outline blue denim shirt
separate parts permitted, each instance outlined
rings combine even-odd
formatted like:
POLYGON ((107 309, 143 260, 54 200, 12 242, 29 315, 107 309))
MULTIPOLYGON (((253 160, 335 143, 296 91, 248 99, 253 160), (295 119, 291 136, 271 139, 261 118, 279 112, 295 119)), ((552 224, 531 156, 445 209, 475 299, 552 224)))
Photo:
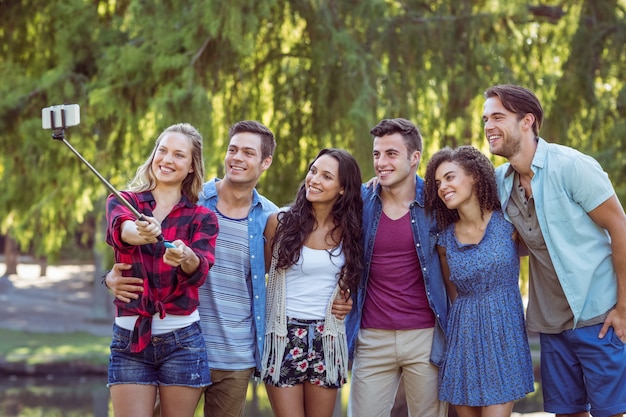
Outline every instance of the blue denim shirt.
MULTIPOLYGON (((410 212, 413 236, 416 252, 418 256, 422 270, 429 304, 436 318, 430 361, 437 366, 441 365, 445 348, 445 332, 447 320, 448 300, 442 275, 438 255, 435 247, 437 238, 436 222, 433 218, 426 215, 424 207, 424 180, 416 175, 416 199, 410 206, 410 212)), ((380 185, 374 190, 363 185, 361 190, 364 203, 363 218, 364 251, 365 260, 363 273, 356 296, 353 294, 354 305, 352 310, 346 319, 346 329, 347 333, 350 359, 353 359, 358 334, 360 327, 375 239, 382 211, 382 202, 380 196, 380 185)))
MULTIPOLYGON (((614 306, 617 300, 617 279, 613 263, 610 237, 605 229, 598 226, 587 213, 591 211, 615 194, 608 176, 596 160, 574 149, 545 141, 539 137, 537 147, 531 166, 534 175, 531 181, 531 186, 539 225, 558 278, 574 316, 574 326, 580 320, 588 320, 605 313, 614 306)), ((506 210, 514 184, 514 171, 508 162, 495 169, 500 201, 508 221, 506 210)))
MULTIPOLYGON (((256 338, 256 345, 255 358, 257 370, 261 371, 261 357, 263 349, 265 330, 265 316, 266 288, 264 254, 264 232, 268 217, 279 209, 276 205, 253 189, 253 196, 251 209, 248 215, 248 225, 250 260, 252 291, 252 304, 256 338)), ((215 178, 204 184, 198 204, 209 208, 215 211, 218 201, 216 185, 220 178, 215 178)))

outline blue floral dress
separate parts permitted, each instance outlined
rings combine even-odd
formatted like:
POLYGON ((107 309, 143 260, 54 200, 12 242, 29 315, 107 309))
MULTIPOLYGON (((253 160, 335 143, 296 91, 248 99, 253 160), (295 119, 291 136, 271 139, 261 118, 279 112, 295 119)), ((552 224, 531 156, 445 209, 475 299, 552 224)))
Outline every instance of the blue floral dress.
POLYGON ((502 211, 496 210, 492 215, 482 239, 478 244, 460 244, 456 238, 454 225, 450 225, 440 234, 438 244, 446 249, 446 256, 451 276, 451 282, 456 286, 458 294, 450 309, 447 328, 447 350, 439 375, 439 398, 455 405, 484 406, 504 403, 522 398, 534 389, 532 363, 525 325, 523 306, 519 289, 519 256, 516 243, 512 240, 513 226, 503 218, 502 211))

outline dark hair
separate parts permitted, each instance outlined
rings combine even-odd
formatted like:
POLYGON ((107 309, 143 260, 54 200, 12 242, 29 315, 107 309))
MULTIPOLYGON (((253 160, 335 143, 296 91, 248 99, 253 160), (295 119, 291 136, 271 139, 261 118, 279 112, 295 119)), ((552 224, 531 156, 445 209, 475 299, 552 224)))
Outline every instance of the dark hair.
MULTIPOLYGON (((363 268, 362 221, 363 205, 361 195, 361 185, 362 181, 361 172, 356 159, 345 150, 332 148, 322 149, 309 166, 309 170, 315 161, 324 155, 329 155, 338 161, 339 170, 338 175, 340 183, 345 192, 337 199, 332 210, 334 225, 331 236, 337 229, 341 229, 341 246, 345 259, 345 263, 340 272, 339 284, 342 289, 356 290, 363 268)), ((280 240, 280 247, 278 253, 277 268, 287 269, 298 262, 303 244, 315 228, 315 219, 311 204, 306 198, 305 182, 302 182, 297 193, 294 201, 286 211, 281 211, 278 216, 278 225, 272 247, 280 240)))
POLYGON ((422 152, 422 137, 419 130, 415 124, 408 120, 403 118, 396 118, 392 119, 383 119, 369 131, 375 137, 380 137, 391 134, 400 133, 406 146, 409 155, 416 151, 422 152))
POLYGON ((261 159, 263 160, 273 155, 276 145, 274 134, 270 129, 258 121, 252 120, 243 120, 245 121, 240 121, 231 126, 229 130, 229 141, 235 135, 239 133, 251 133, 259 135, 261 139, 261 159))
POLYGON ((436 170, 443 162, 455 162, 474 180, 474 190, 480 206, 481 216, 487 211, 491 211, 500 208, 500 203, 498 197, 494 166, 486 156, 477 149, 471 146, 461 146, 454 149, 446 147, 437 152, 431 157, 427 166, 425 178, 425 206, 428 213, 434 213, 440 230, 459 220, 459 215, 456 209, 450 211, 439 197, 438 192, 438 185, 435 179, 436 170))
POLYGON ((532 127, 535 136, 539 136, 539 131, 542 125, 544 116, 543 109, 539 100, 534 93, 527 89, 516 85, 497 85, 490 88, 484 92, 484 98, 498 97, 505 109, 518 115, 518 120, 521 120, 528 112, 534 116, 534 121, 532 127))

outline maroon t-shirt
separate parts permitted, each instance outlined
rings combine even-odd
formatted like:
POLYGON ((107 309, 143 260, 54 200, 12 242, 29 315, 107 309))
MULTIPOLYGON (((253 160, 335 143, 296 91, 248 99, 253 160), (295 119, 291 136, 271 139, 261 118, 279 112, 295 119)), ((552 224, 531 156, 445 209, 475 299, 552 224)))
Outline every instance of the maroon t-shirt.
POLYGON ((420 264, 413 239, 410 212, 396 220, 392 220, 383 213, 380 221, 375 240, 362 316, 361 327, 366 328, 397 330, 421 329, 434 327, 435 317, 428 303, 423 277, 420 264))

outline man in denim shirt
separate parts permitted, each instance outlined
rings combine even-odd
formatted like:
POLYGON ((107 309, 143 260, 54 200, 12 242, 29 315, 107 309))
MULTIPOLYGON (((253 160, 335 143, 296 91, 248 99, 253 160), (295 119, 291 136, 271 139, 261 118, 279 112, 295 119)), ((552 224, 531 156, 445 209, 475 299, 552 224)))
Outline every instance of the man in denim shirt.
POLYGON ((626 410, 626 235, 626 217, 606 173, 594 159, 571 148, 547 142, 538 136, 543 119, 543 110, 537 97, 527 89, 512 85, 498 85, 486 90, 483 118, 485 133, 492 153, 506 157, 509 162, 499 167, 496 172, 501 203, 507 219, 511 221, 529 250, 530 283, 527 323, 529 330, 540 333, 542 384, 545 410, 558 415, 587 416, 589 409, 594 417, 621 416, 626 410))
POLYGON ((354 417, 389 416, 401 378, 403 382, 410 415, 424 417, 443 417, 447 415, 447 405, 437 399, 438 369, 442 359, 445 341, 444 331, 447 318, 447 298, 435 247, 436 239, 435 223, 424 211, 423 179, 416 175, 422 151, 422 138, 416 126, 405 118, 383 120, 370 131, 374 137, 373 154, 378 183, 375 189, 363 187, 362 192, 364 204, 363 218, 365 259, 364 272, 356 297, 355 306, 346 319, 350 357, 353 361, 348 415, 354 417))

